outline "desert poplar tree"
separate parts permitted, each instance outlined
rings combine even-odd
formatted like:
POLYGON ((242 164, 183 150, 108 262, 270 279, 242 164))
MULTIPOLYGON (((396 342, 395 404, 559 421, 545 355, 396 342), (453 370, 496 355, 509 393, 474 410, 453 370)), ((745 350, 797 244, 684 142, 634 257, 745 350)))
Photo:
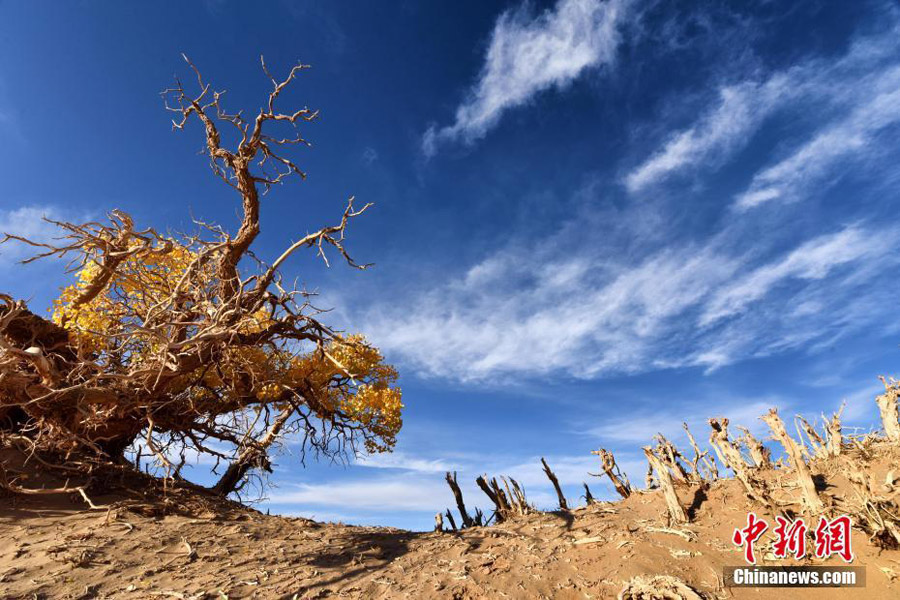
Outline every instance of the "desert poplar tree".
MULTIPOLYGON (((351 197, 337 222, 300 238, 266 263, 253 250, 260 234, 260 215, 267 193, 290 177, 307 177, 291 157, 294 149, 309 146, 300 129, 316 119, 318 112, 305 108, 286 112, 278 108, 279 97, 307 66, 295 65, 283 80, 275 79, 262 61, 262 71, 272 85, 262 107, 251 118, 225 110, 222 92, 215 91, 185 56, 196 87, 179 82, 162 93, 176 131, 199 123, 211 171, 239 202, 241 222, 234 232, 221 225, 196 221, 194 232, 175 234, 137 225, 129 214, 113 209, 105 221, 79 224, 53 221, 61 235, 52 243, 7 234, 4 242, 26 243, 36 250, 26 262, 48 257, 66 258, 73 281, 60 292, 48 319, 37 315, 23 302, 0 293, 0 442, 39 454, 43 464, 71 470, 105 461, 123 464, 138 449, 169 476, 177 475, 190 455, 211 454, 221 465, 215 491, 224 495, 240 490, 250 474, 269 466, 268 452, 287 436, 302 450, 335 456, 363 449, 372 452, 391 451, 401 424, 401 398, 396 372, 361 335, 343 335, 322 322, 309 294, 284 282, 280 269, 295 252, 311 249, 327 262, 330 253, 358 270, 369 266, 355 262, 344 245, 347 228, 371 206, 355 206, 351 197)), ((25 492, 24 484, 7 475, 0 464, 0 485, 25 492)))

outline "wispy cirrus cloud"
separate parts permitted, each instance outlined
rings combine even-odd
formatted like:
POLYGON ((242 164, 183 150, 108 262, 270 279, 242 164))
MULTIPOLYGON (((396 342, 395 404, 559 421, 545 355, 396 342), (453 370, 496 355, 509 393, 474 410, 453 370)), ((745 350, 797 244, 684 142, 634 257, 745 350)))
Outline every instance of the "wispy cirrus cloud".
MULTIPOLYGON (((393 475, 306 483, 287 483, 271 492, 266 502, 282 512, 353 522, 366 520, 366 513, 381 514, 397 511, 407 511, 432 514, 454 505, 454 499, 444 479, 443 472, 430 472, 412 468, 393 475)), ((489 501, 475 484, 475 478, 482 474, 511 477, 524 487, 529 500, 542 508, 555 508, 557 498, 542 468, 539 455, 517 460, 500 459, 488 453, 460 462, 452 470, 457 472, 457 479, 470 511, 482 506, 489 515, 489 501)), ((546 459, 575 505, 574 495, 583 482, 590 480, 589 471, 596 471, 597 459, 587 452, 579 455, 546 455, 546 459)), ((415 463, 431 463, 432 459, 411 455, 406 458, 415 463)))
POLYGON ((426 156, 434 155, 441 143, 458 140, 470 143, 484 136, 488 130, 498 122, 506 110, 526 103, 537 93, 553 88, 564 88, 589 68, 611 64, 614 60, 620 40, 619 26, 630 4, 629 0, 560 0, 556 6, 536 16, 531 15, 526 3, 499 16, 492 33, 481 74, 464 102, 457 108, 453 124, 441 127, 431 126, 422 139, 422 149, 426 156))
POLYGON ((711 160, 719 160, 745 142, 746 138, 777 105, 796 92, 786 76, 780 75, 763 82, 746 82, 721 88, 718 92, 717 104, 690 127, 673 135, 658 152, 627 174, 625 178, 626 187, 632 193, 636 193, 680 171, 692 168, 711 160))
POLYGON ((846 116, 814 133, 811 138, 785 158, 755 175, 748 189, 737 197, 736 206, 741 209, 748 209, 777 199, 792 200, 801 196, 807 187, 824 178, 835 175, 834 167, 843 162, 851 162, 855 158, 864 160, 880 151, 875 139, 882 130, 900 122, 900 68, 896 68, 881 75, 871 91, 872 97, 852 109, 846 116))
MULTIPOLYGON (((743 273, 718 289, 709 299, 699 320, 700 326, 706 326, 745 310, 748 306, 770 294, 775 286, 790 280, 816 280, 826 278, 833 269, 851 263, 862 263, 884 253, 883 249, 872 243, 871 232, 852 225, 836 233, 819 236, 806 242, 781 258, 743 273)), ((890 232, 889 237, 896 241, 897 232, 890 232)))
POLYGON ((543 256, 532 247, 510 247, 498 251, 457 278, 408 300, 401 309, 381 306, 360 317, 372 339, 389 354, 424 374, 466 381, 482 381, 510 376, 536 377, 562 373, 581 378, 594 378, 615 373, 633 373, 678 366, 720 367, 740 360, 809 345, 854 330, 885 315, 878 307, 878 289, 859 293, 891 259, 887 258, 900 243, 899 231, 851 225, 813 238, 761 261, 754 248, 744 250, 731 244, 733 231, 727 231, 702 244, 683 243, 654 250, 637 259, 624 259, 596 247, 562 248, 543 256))
POLYGON ((771 408, 788 409, 792 403, 781 397, 746 398, 730 397, 726 394, 716 395, 714 407, 709 401, 678 403, 678 408, 662 409, 657 408, 652 412, 637 413, 629 416, 605 421, 602 425, 587 429, 581 433, 598 439, 602 444, 637 446, 649 444, 655 434, 660 433, 680 446, 689 442, 681 424, 686 422, 700 442, 705 436, 701 433, 708 430, 707 419, 711 417, 725 416, 735 425, 746 427, 755 433, 763 432, 766 426, 757 419, 771 408))
POLYGON ((801 183, 825 172, 825 167, 854 152, 863 149, 877 131, 896 121, 897 68, 900 63, 899 27, 893 27, 885 33, 858 39, 843 56, 833 60, 815 56, 783 70, 754 75, 748 79, 719 85, 706 108, 694 122, 686 128, 668 134, 661 147, 625 174, 624 183, 629 192, 637 193, 667 180, 703 169, 714 169, 723 165, 736 152, 746 147, 769 118, 780 111, 794 111, 803 114, 816 113, 818 128, 810 141, 783 161, 759 174, 748 191, 738 198, 739 207, 746 208, 787 194, 801 183))
POLYGON ((445 493, 446 485, 439 476, 426 477, 383 477, 367 480, 349 480, 314 483, 286 484, 269 494, 268 502, 273 505, 286 506, 303 506, 310 510, 316 507, 324 507, 329 510, 342 509, 345 513, 352 510, 393 511, 431 511, 440 510, 442 497, 445 493))
POLYGON ((378 469, 393 469, 425 473, 441 473, 459 468, 456 464, 443 459, 428 459, 408 454, 401 451, 396 451, 389 454, 364 455, 357 458, 355 464, 364 467, 378 469))
MULTIPOLYGON (((16 235, 40 243, 45 243, 60 235, 60 230, 46 219, 61 221, 66 219, 69 215, 61 208, 50 205, 26 205, 10 210, 0 210, 0 236, 7 234, 16 235)), ((34 247, 15 241, 10 241, 0 246, 0 267, 5 267, 36 254, 34 247)))

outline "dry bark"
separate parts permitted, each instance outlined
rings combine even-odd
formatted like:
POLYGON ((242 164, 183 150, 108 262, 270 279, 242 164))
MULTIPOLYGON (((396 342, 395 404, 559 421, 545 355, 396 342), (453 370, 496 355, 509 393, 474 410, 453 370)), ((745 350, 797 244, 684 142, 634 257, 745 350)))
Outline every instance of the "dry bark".
POLYGON ((678 459, 683 457, 676 447, 667 439, 662 434, 658 434, 654 437, 657 442, 656 455, 667 464, 676 480, 685 481, 689 479, 687 472, 678 459))
POLYGON ((900 518, 896 499, 897 491, 894 486, 893 472, 889 473, 882 489, 888 495, 876 493, 870 477, 865 471, 845 465, 843 469, 844 474, 854 487, 855 495, 845 499, 840 509, 852 517, 853 523, 868 533, 872 541, 881 548, 900 548, 900 518))
POLYGON ((647 576, 642 575, 631 578, 617 596, 617 600, 703 600, 704 597, 693 588, 681 580, 672 576, 667 575, 647 576))
MULTIPOLYGON (((511 516, 528 514, 534 510, 528 502, 523 489, 519 483, 511 478, 501 477, 502 487, 495 477, 488 481, 485 475, 476 477, 476 484, 489 498, 494 505, 494 521, 498 523, 508 520, 511 516)), ((474 522, 480 525, 484 523, 483 515, 479 511, 474 522)))
POLYGON ((733 471, 736 477, 743 485, 749 497, 760 505, 770 508, 773 512, 777 512, 776 506, 765 480, 755 474, 756 468, 745 461, 740 451, 729 438, 728 431, 729 419, 722 417, 720 418, 712 418, 708 421, 712 429, 710 437, 710 442, 721 462, 733 471))
POLYGON ((833 457, 839 456, 842 450, 843 442, 841 416, 846 404, 842 404, 838 412, 833 415, 831 419, 827 419, 823 416, 825 423, 825 429, 827 436, 826 444, 827 454, 833 457))
POLYGON ((710 457, 708 451, 701 451, 686 422, 683 422, 683 427, 694 452, 694 457, 690 464, 691 464, 694 479, 701 481, 705 479, 711 481, 718 479, 719 475, 715 460, 710 457), (706 469, 705 476, 700 469, 701 465, 706 469))
POLYGON ((614 455, 609 451, 602 448, 591 453, 600 456, 602 470, 608 476, 612 483, 618 494, 624 498, 630 497, 631 489, 628 479, 621 474, 615 461, 614 455))
POLYGON ((518 514, 526 514, 532 511, 531 505, 528 502, 524 490, 518 482, 511 477, 500 477, 504 482, 512 510, 518 514))
POLYGON ((542 456, 541 461, 545 473, 550 480, 554 488, 558 498, 559 508, 564 511, 568 509, 567 501, 561 489, 560 485, 556 476, 550 468, 544 458, 542 456))
POLYGON ((584 494, 586 505, 590 506, 594 504, 595 500, 587 483, 584 481, 583 485, 585 492, 585 496, 584 494))
POLYGON ((806 434, 807 442, 812 451, 811 453, 805 452, 809 457, 823 458, 828 455, 828 451, 825 440, 805 418, 800 415, 795 415, 799 444, 801 450, 805 451, 803 436, 804 432, 806 434))
POLYGON ((751 458, 758 469, 771 469, 773 466, 771 460, 771 452, 745 427, 737 427, 743 433, 741 440, 747 448, 751 458))
POLYGON ((461 516, 463 527, 471 527, 473 522, 466 509, 461 490, 457 482, 457 476, 455 471, 451 474, 448 470, 445 477, 448 484, 454 496, 458 510, 461 516))
POLYGON ((816 490, 815 483, 808 465, 805 461, 799 446, 788 434, 782 420, 778 415, 777 410, 773 408, 761 418, 772 430, 774 438, 780 442, 791 459, 797 475, 798 481, 806 508, 813 515, 821 514, 824 510, 824 505, 816 490))
POLYGON ((494 505, 495 513, 495 522, 498 523, 505 521, 505 512, 504 507, 501 503, 500 499, 497 494, 488 483, 485 475, 481 475, 476 478, 476 483, 481 490, 486 494, 494 505))
POLYGON ((446 514, 448 520, 453 531, 457 531, 458 530, 457 525, 454 518, 452 513, 449 508, 448 508, 445 514, 446 514))
POLYGON ((507 516, 514 513, 513 504, 511 504, 509 497, 506 493, 500 486, 495 476, 494 478, 491 478, 490 485, 498 501, 500 509, 507 516))
POLYGON ((655 454, 654 449, 648 446, 643 448, 645 454, 650 465, 656 474, 656 478, 659 483, 663 493, 671 520, 672 522, 680 524, 687 523, 689 519, 676 494, 673 479, 665 461, 655 454))
POLYGON ((900 383, 892 379, 888 381, 882 376, 881 381, 885 386, 885 393, 877 397, 876 400, 880 413, 881 419, 886 436, 889 440, 895 443, 900 443, 900 414, 898 414, 898 396, 900 396, 900 383))

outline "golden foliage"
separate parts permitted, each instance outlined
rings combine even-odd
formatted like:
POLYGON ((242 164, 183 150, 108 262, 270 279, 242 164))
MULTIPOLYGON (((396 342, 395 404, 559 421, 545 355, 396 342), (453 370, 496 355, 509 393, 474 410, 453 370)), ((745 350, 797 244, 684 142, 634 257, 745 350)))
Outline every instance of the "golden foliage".
POLYGON ((195 252, 169 238, 166 246, 135 251, 117 268, 105 291, 89 302, 79 304, 78 299, 104 271, 104 267, 90 256, 76 275, 76 282, 62 289, 60 296, 53 303, 52 320, 70 331, 84 353, 97 353, 114 350, 132 360, 139 360, 142 354, 152 347, 153 339, 136 331, 134 325, 146 316, 149 310, 169 297, 188 267, 197 256, 195 252), (126 341, 124 346, 116 341, 126 341))
MULTIPOLYGON (((395 368, 385 363, 382 354, 359 334, 344 337, 336 336, 323 347, 300 352, 269 346, 231 346, 212 369, 209 365, 179 378, 172 393, 188 392, 195 400, 239 401, 243 404, 274 402, 300 397, 320 419, 355 423, 366 432, 365 445, 368 452, 392 451, 402 424, 402 395, 397 383, 398 374, 395 368)), ((70 331, 81 352, 107 356, 123 367, 147 360, 152 353, 160 351, 159 341, 150 333, 143 334, 137 325, 151 309, 170 297, 189 267, 198 257, 196 252, 170 239, 165 247, 136 252, 119 266, 105 290, 91 301, 79 304, 77 300, 104 269, 96 261, 89 261, 76 273, 76 281, 63 289, 53 305, 52 320, 70 331)), ((237 329, 243 333, 258 333, 273 323, 273 315, 266 309, 260 309, 244 317, 237 329)))
POLYGON ((142 443, 167 474, 181 470, 188 450, 211 454, 231 463, 213 489, 222 495, 237 491, 251 478, 250 471, 266 468, 268 449, 284 436, 299 436, 302 449, 331 456, 365 447, 372 452, 391 450, 401 425, 402 402, 396 372, 362 336, 339 336, 319 319, 306 291, 285 285, 281 266, 302 248, 311 249, 327 263, 326 251, 335 252, 351 267, 362 270, 371 265, 356 263, 345 246, 348 224, 373 205, 355 206, 351 196, 339 220, 295 240, 269 265, 256 256, 253 248, 260 231, 261 196, 290 176, 306 177, 285 150, 309 145, 298 128, 316 119, 318 112, 306 108, 284 112, 274 107, 281 93, 306 66, 298 63, 280 82, 261 64, 272 86, 264 106, 250 122, 220 105, 223 94, 205 83, 199 70, 184 56, 198 83, 197 93, 188 93, 179 80, 162 94, 176 130, 192 120, 202 124, 212 172, 239 194, 242 212, 239 229, 232 233, 219 225, 196 221, 196 233, 162 235, 151 227, 140 229, 126 212, 112 209, 106 222, 73 223, 52 221, 62 232, 52 244, 7 234, 0 243, 15 240, 39 251, 25 262, 52 256, 73 260, 75 279, 54 302, 51 321, 36 316, 22 303, 0 293, 0 343, 8 356, 0 365, 0 417, 7 407, 20 407, 29 419, 12 425, 46 450, 70 452, 72 448, 121 462, 129 448, 142 443), (242 132, 234 145, 225 144, 218 128, 223 123, 242 132))

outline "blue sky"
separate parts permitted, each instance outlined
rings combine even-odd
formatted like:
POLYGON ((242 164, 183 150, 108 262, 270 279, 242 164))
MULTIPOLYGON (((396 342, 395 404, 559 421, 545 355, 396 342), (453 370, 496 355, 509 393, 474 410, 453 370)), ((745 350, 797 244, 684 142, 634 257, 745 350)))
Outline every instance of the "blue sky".
MULTIPOLYGON (((435 512, 453 504, 442 471, 459 470, 470 504, 486 505, 471 482, 479 472, 515 475, 540 507, 555 503, 538 461, 545 455, 574 499, 588 480, 597 495, 609 495, 608 485, 586 474, 598 469, 589 451, 601 446, 614 450, 631 479, 642 481, 645 468, 639 449, 659 430, 681 444, 681 419, 706 439, 705 417, 723 414, 763 432, 756 417, 774 404, 786 415, 832 411, 847 399, 846 421, 862 428, 874 424, 877 375, 895 373, 900 352, 896 300, 900 285, 900 226, 896 221, 900 159, 900 10, 894 2, 670 2, 630 0, 559 0, 547 2, 327 2, 201 3, 0 2, 0 117, 0 230, 46 237, 39 215, 84 220, 117 206, 156 228, 188 228, 191 216, 235 226, 237 199, 206 168, 199 129, 173 132, 158 94, 183 67, 178 53, 185 52, 226 95, 228 108, 256 111, 267 88, 257 57, 281 74, 298 60, 311 64, 284 102, 320 108, 323 116, 303 132, 315 145, 295 157, 310 179, 274 191, 264 202, 260 256, 276 257, 288 241, 334 220, 349 195, 377 205, 349 231, 354 257, 377 266, 363 273, 298 257, 286 269, 308 287, 319 290, 336 326, 366 333, 400 369, 407 411, 397 452, 344 466, 308 462, 305 468, 289 450, 279 458, 268 508, 330 520, 428 528, 435 512)), ((0 248, 0 285, 42 310, 65 279, 58 264, 18 267, 19 249, 0 248)))

